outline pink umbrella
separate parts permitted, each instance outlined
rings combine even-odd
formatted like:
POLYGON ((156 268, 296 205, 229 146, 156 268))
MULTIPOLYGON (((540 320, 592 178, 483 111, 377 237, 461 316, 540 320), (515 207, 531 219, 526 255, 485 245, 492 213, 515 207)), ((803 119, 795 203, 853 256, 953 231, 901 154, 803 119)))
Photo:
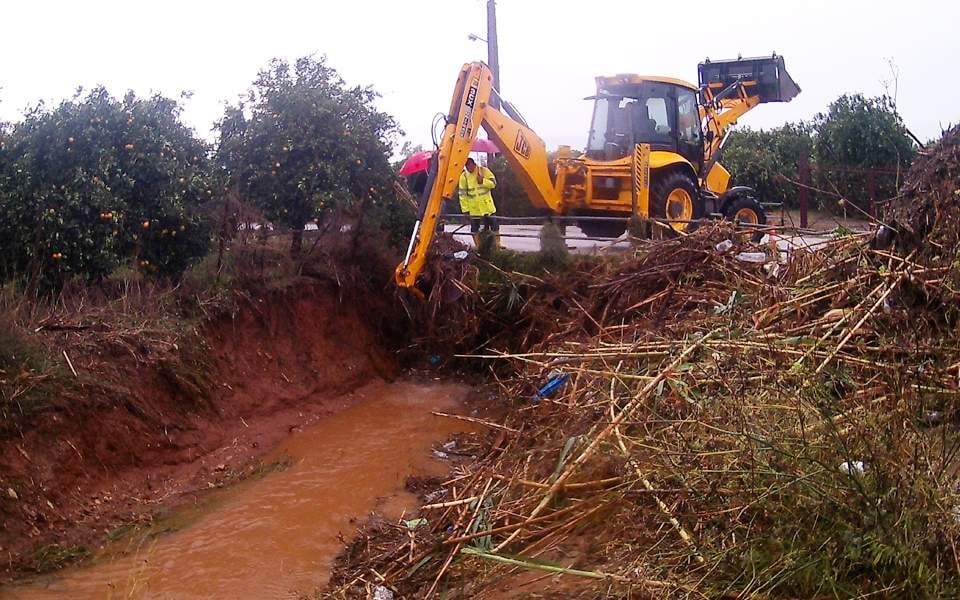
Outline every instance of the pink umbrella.
MULTIPOLYGON (((406 176, 427 170, 429 166, 429 162, 433 155, 434 151, 421 151, 410 156, 403 164, 399 172, 400 176, 406 176)), ((471 152, 492 153, 499 153, 500 151, 496 145, 491 140, 480 138, 476 138, 471 147, 471 152)))
POLYGON ((433 151, 421 151, 410 156, 403 164, 399 172, 400 176, 405 176, 428 170, 429 162, 433 155, 433 151))
POLYGON ((473 152, 490 153, 499 153, 500 151, 496 144, 488 139, 480 138, 476 138, 473 143, 471 149, 473 152))

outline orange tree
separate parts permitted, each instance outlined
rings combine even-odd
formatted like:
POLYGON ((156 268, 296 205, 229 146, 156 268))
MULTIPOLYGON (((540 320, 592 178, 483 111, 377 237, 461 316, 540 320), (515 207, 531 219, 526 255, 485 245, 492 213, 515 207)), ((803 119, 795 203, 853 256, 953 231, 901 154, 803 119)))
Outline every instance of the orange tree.
POLYGON ((208 148, 180 120, 180 103, 158 95, 138 99, 131 91, 120 101, 99 86, 81 98, 80 94, 51 110, 40 103, 4 135, 0 159, 0 275, 8 279, 19 274, 37 278, 41 284, 54 286, 73 274, 91 280, 103 277, 127 259, 151 275, 177 275, 208 249, 209 231, 199 207, 210 196, 208 148))
POLYGON ((393 189, 395 177, 389 162, 393 138, 399 131, 394 119, 375 108, 376 92, 368 87, 349 87, 323 59, 304 57, 292 64, 276 58, 260 72, 244 99, 236 106, 229 106, 219 124, 220 140, 216 160, 232 187, 255 205, 272 225, 293 230, 292 252, 299 253, 304 225, 315 220, 321 224, 334 213, 355 213, 365 225, 374 222, 399 235, 406 231, 406 218, 397 204, 393 189))

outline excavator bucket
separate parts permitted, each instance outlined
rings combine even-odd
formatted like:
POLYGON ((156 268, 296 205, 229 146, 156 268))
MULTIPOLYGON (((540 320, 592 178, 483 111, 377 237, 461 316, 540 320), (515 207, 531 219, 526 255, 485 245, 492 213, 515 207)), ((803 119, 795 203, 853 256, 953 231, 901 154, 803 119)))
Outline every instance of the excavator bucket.
POLYGON ((772 102, 790 102, 801 90, 786 70, 783 57, 775 54, 769 57, 743 58, 712 61, 708 59, 698 65, 699 83, 701 89, 708 87, 715 97, 737 82, 742 82, 747 93, 752 96, 759 96, 761 103, 772 102))

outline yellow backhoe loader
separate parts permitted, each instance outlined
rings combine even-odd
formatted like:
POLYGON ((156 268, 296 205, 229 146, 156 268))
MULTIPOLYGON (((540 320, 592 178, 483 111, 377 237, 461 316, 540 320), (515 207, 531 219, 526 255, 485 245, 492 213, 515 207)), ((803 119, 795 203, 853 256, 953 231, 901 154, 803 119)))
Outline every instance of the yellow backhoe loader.
POLYGON ((788 102, 801 91, 787 72, 782 56, 700 62, 698 86, 678 79, 627 74, 598 78, 593 113, 585 154, 574 157, 569 147, 561 146, 550 165, 545 144, 512 105, 501 98, 499 109, 491 105, 493 74, 483 62, 466 63, 459 74, 443 130, 427 172, 426 183, 419 200, 417 220, 404 259, 395 272, 396 284, 413 288, 424 265, 444 201, 454 198, 459 179, 473 142, 481 128, 499 148, 519 180, 532 205, 558 214, 579 217, 578 224, 588 236, 615 237, 624 233, 627 216, 652 217, 674 232, 687 232, 705 217, 726 218, 760 226, 767 219, 754 191, 747 187, 729 187, 730 175, 718 162, 730 128, 745 113, 763 102, 788 102), (616 222, 596 217, 625 217, 616 222))

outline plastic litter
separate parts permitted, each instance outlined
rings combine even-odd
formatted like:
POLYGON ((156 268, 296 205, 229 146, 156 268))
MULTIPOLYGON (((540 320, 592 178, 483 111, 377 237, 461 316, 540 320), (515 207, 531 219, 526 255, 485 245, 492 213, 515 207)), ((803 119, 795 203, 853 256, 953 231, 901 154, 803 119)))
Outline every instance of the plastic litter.
POLYGON ((373 600, 394 600, 394 594, 392 590, 383 586, 378 586, 375 590, 373 596, 373 600))
POLYGON ((468 257, 469 253, 465 250, 454 252, 453 257, 458 260, 464 260, 468 257))
POLYGON ((569 380, 570 376, 568 373, 562 373, 554 371, 550 373, 548 381, 537 391, 532 400, 533 404, 538 404, 539 401, 552 395, 569 380))
POLYGON ((852 475, 855 474, 859 475, 864 473, 866 469, 866 464, 862 461, 851 461, 849 462, 845 461, 839 465, 839 469, 843 472, 847 473, 852 475))
POLYGON ((768 256, 762 252, 741 252, 736 255, 735 258, 743 262, 755 263, 760 264, 768 262, 768 256))
POLYGON ((722 253, 729 251, 733 246, 733 241, 728 239, 716 244, 715 248, 717 252, 722 253))
POLYGON ((944 417, 943 412, 935 410, 929 410, 924 412, 923 419, 924 423, 929 426, 935 426, 943 423, 944 417))
POLYGON ((736 259, 745 262, 762 264, 767 262, 768 258, 766 254, 762 252, 741 252, 735 256, 736 259))

